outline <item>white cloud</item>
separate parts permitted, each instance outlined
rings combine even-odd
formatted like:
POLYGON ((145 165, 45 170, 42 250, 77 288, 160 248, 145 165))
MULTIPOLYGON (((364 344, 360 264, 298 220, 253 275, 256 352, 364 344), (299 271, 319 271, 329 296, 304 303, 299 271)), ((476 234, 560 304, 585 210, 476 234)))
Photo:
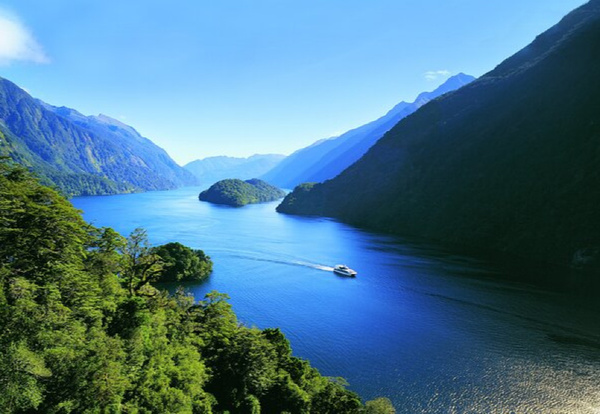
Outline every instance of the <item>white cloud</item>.
POLYGON ((14 61, 28 61, 36 63, 49 63, 49 59, 42 48, 34 38, 30 31, 15 17, 5 12, 0 11, 0 65, 7 65, 14 61))
POLYGON ((439 70, 435 71, 428 71, 424 73, 424 76, 427 81, 432 81, 436 80, 440 78, 448 78, 451 74, 451 72, 447 70, 439 70))

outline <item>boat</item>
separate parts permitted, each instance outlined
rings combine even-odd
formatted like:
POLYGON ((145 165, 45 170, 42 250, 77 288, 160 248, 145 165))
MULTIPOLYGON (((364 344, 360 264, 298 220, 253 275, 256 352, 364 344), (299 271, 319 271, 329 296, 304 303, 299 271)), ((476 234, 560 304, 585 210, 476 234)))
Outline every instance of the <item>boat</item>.
POLYGON ((333 272, 339 275, 345 276, 354 277, 358 274, 355 270, 351 269, 345 265, 336 265, 334 268, 333 272))

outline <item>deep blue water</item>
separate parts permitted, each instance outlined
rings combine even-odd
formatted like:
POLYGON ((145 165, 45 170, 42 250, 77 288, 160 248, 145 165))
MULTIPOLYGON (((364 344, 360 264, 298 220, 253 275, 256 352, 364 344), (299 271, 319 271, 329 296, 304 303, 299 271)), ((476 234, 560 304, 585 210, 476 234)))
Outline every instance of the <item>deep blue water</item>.
POLYGON ((115 196, 74 198, 73 204, 84 211, 84 217, 97 226, 111 226, 126 236, 137 226, 146 228, 153 245, 174 241, 203 250, 215 260, 214 272, 208 282, 188 287, 198 299, 213 289, 229 294, 234 309, 243 323, 263 328, 279 326, 291 342, 295 355, 309 359, 324 375, 344 377, 365 400, 384 395, 393 401, 399 413, 488 413, 600 413, 600 311, 594 302, 574 299, 568 295, 503 280, 497 268, 481 260, 448 253, 442 249, 393 237, 369 233, 328 219, 287 216, 275 213, 276 202, 233 209, 197 201, 198 188, 185 188, 180 190, 115 196), (359 271, 356 279, 335 276, 330 267, 342 262, 359 271))

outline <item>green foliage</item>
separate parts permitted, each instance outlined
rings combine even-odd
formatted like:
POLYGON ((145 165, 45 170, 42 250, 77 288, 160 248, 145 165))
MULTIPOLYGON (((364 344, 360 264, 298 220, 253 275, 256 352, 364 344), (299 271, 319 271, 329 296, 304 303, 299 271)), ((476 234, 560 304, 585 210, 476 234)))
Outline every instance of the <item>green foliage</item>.
POLYGON ((121 276, 128 289, 130 296, 136 295, 151 282, 157 280, 164 268, 164 264, 160 256, 152 252, 151 248, 147 239, 147 232, 141 228, 136 228, 130 235, 124 249, 124 260, 123 271, 121 276))
POLYGON ((180 289, 173 296, 150 285, 165 269, 182 267, 184 275, 199 254, 177 244, 161 246, 170 255, 164 258, 148 245, 145 231, 137 228, 127 240, 110 228, 97 229, 84 223, 78 212, 56 192, 40 185, 23 169, 0 163, 0 340, 0 413, 13 413, 245 413, 356 413, 362 408, 359 399, 339 382, 322 377, 308 362, 292 356, 289 343, 278 329, 257 330, 239 324, 226 295, 213 291, 198 303, 180 289))
POLYGON ((199 281, 206 279, 212 271, 213 264, 210 258, 201 250, 195 250, 185 246, 177 242, 172 242, 154 248, 150 251, 160 257, 163 263, 163 268, 158 277, 157 281, 162 282, 199 281))
POLYGON ((321 203, 318 195, 318 191, 321 187, 316 183, 304 183, 295 187, 291 193, 287 194, 281 204, 276 209, 278 212, 290 214, 306 214, 307 211, 320 211, 321 207, 321 203))
POLYGON ((51 186, 55 186, 60 192, 69 197, 76 196, 99 195, 108 195, 121 193, 132 193, 143 189, 127 182, 118 182, 110 179, 102 175, 85 173, 70 173, 58 172, 48 168, 43 168, 34 164, 32 168, 36 173, 40 175, 42 183, 51 186))
POLYGON ((359 413, 361 410, 361 403, 359 398, 356 394, 346 391, 344 387, 335 381, 330 381, 325 384, 322 387, 312 400, 312 412, 325 414, 348 413, 359 413))
POLYGON ((237 179, 226 179, 213 184, 209 189, 204 191, 199 194, 200 201, 207 201, 218 204, 222 204, 240 207, 247 204, 273 201, 285 196, 285 192, 259 179, 253 179, 245 181, 237 179))
POLYGON ((13 343, 9 344, 6 350, 0 354, 0 371, 4 382, 0 396, 0 407, 5 407, 10 412, 31 407, 37 408, 43 400, 43 387, 38 380, 51 375, 50 371, 46 367, 43 359, 37 354, 31 351, 24 342, 13 343))
POLYGON ((364 414, 395 414, 396 412, 391 402, 388 398, 380 397, 382 398, 377 398, 373 400, 368 401, 365 403, 365 407, 364 414))

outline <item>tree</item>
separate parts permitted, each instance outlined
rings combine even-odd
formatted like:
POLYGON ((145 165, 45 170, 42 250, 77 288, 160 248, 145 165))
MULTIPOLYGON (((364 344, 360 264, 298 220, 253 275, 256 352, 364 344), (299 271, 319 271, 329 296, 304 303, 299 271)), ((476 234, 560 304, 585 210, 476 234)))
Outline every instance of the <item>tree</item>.
POLYGON ((373 400, 367 401, 365 405, 365 411, 364 409, 365 414, 395 414, 396 411, 391 402, 388 398, 381 397, 373 400))
POLYGON ((10 263, 13 272, 30 279, 40 280, 50 278, 54 280, 60 279, 66 264, 80 265, 83 251, 82 242, 88 239, 87 225, 70 203, 53 190, 42 186, 22 167, 14 166, 5 161, 0 163, 0 247, 0 263, 10 263))
POLYGON ((11 412, 31 408, 37 408, 43 399, 43 388, 38 379, 51 376, 51 372, 46 367, 42 358, 37 354, 31 351, 23 341, 18 343, 12 343, 5 347, 3 345, 3 352, 0 353, 0 412, 11 412))
MULTIPOLYGON (((356 413, 361 406, 357 396, 344 388, 343 382, 325 379, 308 362, 293 356, 288 340, 278 329, 247 328, 239 323, 225 294, 211 292, 198 304, 180 288, 173 296, 166 291, 160 292, 151 286, 164 269, 164 259, 150 248, 145 230, 136 229, 127 240, 110 228, 98 229, 85 223, 78 212, 56 192, 42 186, 24 170, 0 162, 0 412, 10 414, 28 412, 60 413, 157 412, 204 413, 229 411, 240 413, 356 413)), ((196 260, 206 263, 210 260, 201 252, 172 243, 168 260, 172 269, 183 269, 176 274, 189 274, 196 260)))
POLYGON ((188 281, 197 281, 205 279, 212 271, 212 260, 201 250, 195 250, 185 246, 177 242, 172 242, 151 249, 152 253, 157 255, 162 259, 164 266, 157 280, 163 282, 188 281))
POLYGON ((136 228, 130 235, 127 241, 124 252, 125 259, 124 270, 122 276, 130 296, 134 296, 140 293, 140 290, 149 283, 156 280, 160 275, 164 267, 164 263, 159 255, 153 253, 148 242, 146 229, 136 228))
POLYGON ((336 414, 341 413, 356 414, 360 413, 362 406, 358 395, 345 389, 337 377, 334 379, 325 379, 326 382, 324 386, 313 398, 311 408, 311 412, 323 414, 336 414))

